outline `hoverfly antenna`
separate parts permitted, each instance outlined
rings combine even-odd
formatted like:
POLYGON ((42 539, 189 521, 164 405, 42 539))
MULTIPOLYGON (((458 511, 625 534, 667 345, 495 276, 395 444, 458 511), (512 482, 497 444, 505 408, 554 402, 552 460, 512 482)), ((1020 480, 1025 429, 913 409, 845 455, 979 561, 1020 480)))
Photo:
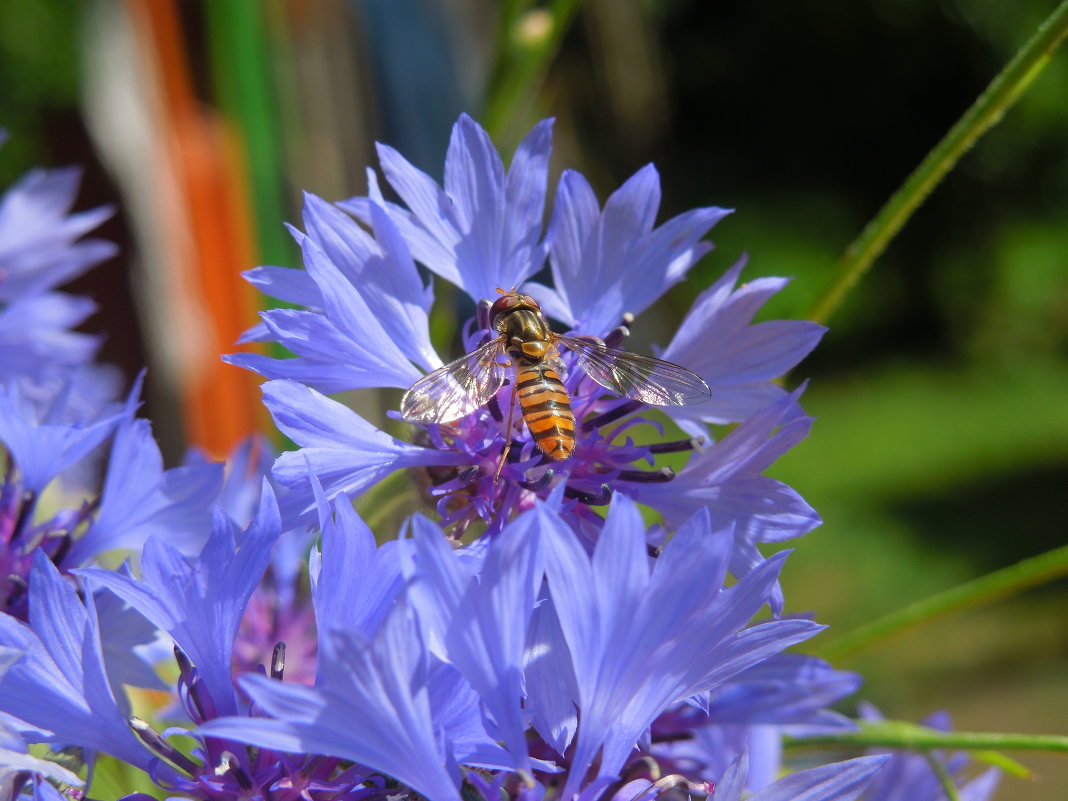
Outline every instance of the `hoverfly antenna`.
POLYGON ((512 294, 516 294, 518 286, 516 285, 509 290, 505 290, 499 286, 496 287, 496 291, 501 295, 512 294))

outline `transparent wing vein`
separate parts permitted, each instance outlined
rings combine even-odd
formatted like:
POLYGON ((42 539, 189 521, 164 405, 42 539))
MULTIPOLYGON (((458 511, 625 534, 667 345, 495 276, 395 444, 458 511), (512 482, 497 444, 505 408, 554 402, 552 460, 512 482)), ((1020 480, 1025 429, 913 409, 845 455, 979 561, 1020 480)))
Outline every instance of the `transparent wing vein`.
POLYGON ((404 395, 401 402, 401 414, 410 422, 426 424, 448 422, 464 417, 487 403, 502 386, 507 376, 507 367, 499 363, 498 358, 503 353, 499 340, 495 339, 468 354, 433 371, 417 381, 404 395))
POLYGON ((598 383, 617 394, 652 405, 663 406, 679 406, 699 403, 708 399, 711 393, 705 381, 688 369, 670 362, 604 346, 590 341, 558 335, 558 342, 577 354, 579 366, 598 383))

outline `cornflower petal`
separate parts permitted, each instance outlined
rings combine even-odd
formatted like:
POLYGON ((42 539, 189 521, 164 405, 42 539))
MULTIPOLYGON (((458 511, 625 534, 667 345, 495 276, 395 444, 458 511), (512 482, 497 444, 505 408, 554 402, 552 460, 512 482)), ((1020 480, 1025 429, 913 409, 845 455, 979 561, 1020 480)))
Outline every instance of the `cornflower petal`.
POLYGON ((110 205, 70 215, 80 181, 81 170, 69 167, 51 170, 36 169, 29 172, 0 199, 0 302, 39 293, 72 279, 97 263, 113 255, 118 249, 113 243, 94 239, 75 241, 113 214, 110 205))
POLYGON ((373 426, 350 409, 297 382, 281 380, 263 384, 264 401, 278 428, 301 447, 299 451, 283 453, 274 464, 273 475, 280 484, 290 490, 282 499, 283 516, 288 522, 295 516, 306 516, 316 508, 309 478, 309 472, 315 475, 322 484, 329 501, 341 495, 354 497, 396 470, 415 465, 462 465, 468 458, 465 453, 424 448, 399 441, 373 426))
POLYGON ((442 753, 433 723, 427 686, 428 666, 418 630, 403 607, 397 606, 371 640, 353 631, 330 631, 324 637, 336 640, 330 647, 345 663, 347 670, 337 672, 338 685, 310 688, 281 682, 249 673, 239 678, 240 687, 272 718, 218 718, 199 727, 200 735, 222 737, 288 752, 320 753, 358 762, 407 784, 432 801, 459 801, 459 778, 450 754, 442 753))
POLYGON ((216 513, 210 538, 195 563, 191 563, 173 547, 155 538, 148 540, 142 550, 142 579, 107 570, 92 568, 71 571, 112 591, 170 636, 194 664, 219 714, 234 714, 236 707, 231 670, 233 646, 245 607, 262 578, 270 559, 271 547, 281 533, 276 500, 269 484, 264 482, 259 511, 256 519, 243 534, 235 537, 234 524, 220 511, 216 513))
MULTIPOLYGON (((317 627, 321 634, 334 630, 353 630, 365 637, 371 638, 384 622, 404 586, 396 540, 378 547, 373 534, 346 499, 339 499, 333 506, 333 514, 320 512, 321 548, 312 550, 309 559, 309 570, 317 627), (353 576, 360 576, 360 581, 354 581, 353 576)), ((318 667, 319 683, 332 684, 339 680, 334 672, 347 670, 344 656, 333 652, 334 639, 320 637, 318 667)))
POLYGON ((324 304, 321 291, 306 270, 276 266, 266 265, 253 268, 241 274, 248 282, 266 295, 290 304, 321 310, 324 304))
POLYGON ((578 725, 578 715, 574 700, 579 696, 570 652, 551 599, 545 597, 535 610, 530 624, 524 670, 527 693, 525 707, 530 712, 533 726, 545 742, 559 754, 563 754, 574 735, 578 725))
POLYGON ((0 440, 12 456, 20 471, 24 491, 38 493, 59 474, 80 460, 108 437, 127 413, 110 407, 91 421, 65 423, 57 421, 64 413, 69 394, 69 390, 60 393, 43 414, 39 414, 17 384, 0 385, 0 440))
MULTIPOLYGON (((887 761, 885 756, 868 756, 801 771, 787 776, 747 797, 749 801, 852 801, 860 795, 887 761)), ((745 789, 748 770, 748 758, 744 754, 728 770, 720 782, 716 783, 716 801, 741 801, 745 789)))
POLYGON ((710 509, 719 521, 734 521, 739 541, 779 541, 802 535, 819 525, 820 517, 798 494, 785 484, 760 475, 777 458, 806 436, 813 420, 796 414, 797 401, 804 389, 803 385, 776 403, 751 416, 713 446, 693 456, 672 482, 661 484, 650 483, 635 487, 630 493, 635 499, 660 511, 669 527, 675 527, 702 508, 710 509))
MULTIPOLYGON (((276 310, 261 313, 264 324, 276 340, 298 355, 296 359, 272 359, 256 354, 231 354, 223 360, 261 372, 269 377, 301 377, 318 386, 344 389, 387 386, 406 387, 423 375, 411 362, 436 367, 441 364, 429 341, 425 310, 404 296, 387 300, 382 290, 408 289, 399 278, 393 286, 382 274, 401 274, 405 255, 394 253, 387 259, 375 254, 368 242, 359 253, 351 246, 344 250, 333 238, 326 241, 336 256, 365 259, 356 277, 348 277, 312 236, 298 235, 307 271, 322 294, 323 312, 276 310)), ((310 211, 305 219, 314 220, 318 234, 331 229, 322 223, 322 211, 310 211)), ((408 257, 407 268, 414 274, 415 268, 408 257)), ((349 264, 349 273, 357 269, 349 264)))
POLYGON ((774 656, 750 668, 730 682, 712 693, 707 705, 709 722, 717 724, 759 724, 828 726, 836 728, 855 725, 839 714, 824 709, 857 691, 863 681, 857 673, 837 670, 824 660, 803 654, 786 653, 774 656))
POLYGON ((760 278, 734 289, 746 261, 744 256, 714 284, 697 297, 669 345, 660 355, 666 360, 685 365, 703 378, 711 390, 711 400, 699 405, 669 408, 665 411, 691 434, 704 435, 703 423, 723 423, 738 422, 784 397, 787 392, 772 382, 788 372, 815 347, 827 329, 817 323, 795 320, 777 320, 752 324, 752 317, 770 297, 784 288, 789 280, 780 278, 760 278))
POLYGON ((204 533, 209 527, 211 519, 210 505, 219 493, 223 479, 223 464, 198 464, 163 470, 162 457, 147 420, 136 419, 123 422, 117 433, 111 450, 98 514, 84 535, 75 541, 63 563, 69 566, 84 564, 99 553, 116 548, 139 548, 150 535, 163 538, 186 553, 194 553, 203 545, 204 533))
POLYGON ((520 516, 500 533, 488 546, 477 576, 464 566, 456 551, 449 546, 439 527, 419 516, 412 522, 414 561, 407 564, 408 579, 412 584, 412 603, 421 619, 428 622, 433 638, 442 644, 444 658, 458 669, 480 696, 495 721, 498 733, 515 760, 516 769, 530 770, 521 700, 524 694, 522 669, 528 628, 542 574, 539 556, 537 529, 543 512, 538 511, 520 516))
MULTIPOLYGON (((409 209, 386 203, 386 208, 417 261, 465 291, 475 301, 495 296, 496 287, 515 288, 541 268, 545 255, 545 245, 540 243, 551 139, 551 120, 542 121, 520 142, 507 173, 486 132, 467 115, 461 115, 453 129, 446 160, 444 190, 390 147, 378 144, 379 159, 385 176, 409 209)), ((365 222, 370 222, 366 198, 355 198, 339 204, 365 222)))
POLYGON ((48 558, 39 549, 35 554, 29 582, 29 625, 0 613, 0 645, 23 651, 23 657, 0 677, 0 708, 31 726, 52 733, 48 739, 54 742, 80 746, 91 751, 101 750, 146 770, 151 756, 140 745, 128 727, 122 710, 108 682, 95 608, 91 595, 82 603, 71 583, 62 576, 48 558))
MULTIPOLYGON (((374 318, 382 325, 388 336, 407 357, 427 370, 440 366, 440 360, 430 344, 427 315, 433 300, 432 288, 424 285, 407 247, 388 214, 377 203, 371 203, 368 210, 375 237, 363 230, 350 215, 314 195, 306 193, 303 214, 307 235, 323 249, 330 260, 360 292, 374 318)), ((330 289, 317 281, 323 295, 330 289)), ((325 302, 307 305, 326 306, 325 302)))
POLYGON ((653 229, 660 198, 659 179, 655 168, 649 165, 641 169, 607 199, 603 211, 599 211, 596 198, 586 179, 577 172, 566 170, 560 181, 548 236, 556 297, 549 300, 550 308, 568 309, 563 321, 580 330, 602 337, 621 323, 626 315, 642 312, 671 286, 684 278, 690 267, 713 247, 699 240, 731 210, 710 207, 690 210, 653 229))
POLYGON ((0 351, 5 355, 0 364, 0 383, 23 377, 38 383, 87 363, 94 357, 102 341, 101 337, 68 330, 80 324, 96 310, 96 304, 87 298, 72 296, 57 292, 49 292, 18 298, 0 310, 0 351))
POLYGON ((548 541, 546 556, 548 582, 571 655, 578 685, 581 719, 568 782, 562 796, 571 797, 599 749, 603 749, 599 769, 601 777, 616 773, 642 733, 668 705, 709 689, 767 657, 816 633, 821 627, 807 621, 775 621, 747 629, 742 628, 769 598, 785 554, 778 554, 727 590, 722 589, 734 534, 727 528, 713 533, 709 513, 701 513, 679 529, 649 573, 644 553, 645 531, 631 501, 617 495, 590 561, 567 530, 547 523, 542 530, 548 541))

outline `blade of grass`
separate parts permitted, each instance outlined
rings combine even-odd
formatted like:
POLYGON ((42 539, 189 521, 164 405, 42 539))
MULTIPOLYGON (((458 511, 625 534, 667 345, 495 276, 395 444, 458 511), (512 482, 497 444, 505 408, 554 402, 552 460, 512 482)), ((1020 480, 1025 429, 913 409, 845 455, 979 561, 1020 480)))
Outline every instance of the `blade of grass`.
POLYGON ((842 254, 835 266, 831 280, 805 318, 817 322, 825 323, 851 289, 855 286, 932 190, 984 133, 999 121, 1051 59, 1054 51, 1068 33, 1068 0, 1064 0, 1040 26, 1035 34, 1015 55, 968 110, 928 155, 842 254))
POLYGON ((911 604, 857 628, 818 650, 821 656, 831 661, 837 661, 884 642, 893 636, 951 614, 990 603, 1064 576, 1068 575, 1068 546, 1062 546, 911 604))
POLYGON ((495 140, 505 146, 516 143, 526 126, 525 115, 530 109, 547 71, 549 62, 555 57, 563 37, 576 13, 581 0, 552 0, 547 8, 526 8, 527 3, 511 2, 503 5, 493 82, 488 89, 483 118, 485 126, 495 140))

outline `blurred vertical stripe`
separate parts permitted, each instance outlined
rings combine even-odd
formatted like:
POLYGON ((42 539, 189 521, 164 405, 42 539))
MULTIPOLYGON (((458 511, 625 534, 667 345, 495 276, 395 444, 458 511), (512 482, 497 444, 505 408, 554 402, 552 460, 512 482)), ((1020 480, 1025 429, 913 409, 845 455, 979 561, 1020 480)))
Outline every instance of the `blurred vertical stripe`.
POLYGON ((90 70, 96 61, 95 93, 87 91, 87 106, 104 103, 93 131, 113 168, 135 222, 142 264, 141 303, 164 374, 157 383, 177 397, 186 441, 217 458, 225 455, 240 439, 262 428, 265 420, 255 377, 220 362, 220 354, 233 350, 235 339, 254 317, 256 304, 252 290, 241 280, 240 271, 257 263, 249 201, 246 147, 240 132, 196 98, 177 5, 173 0, 131 1, 121 4, 99 3, 88 55, 90 70), (125 58, 109 58, 107 53, 117 42, 125 58), (131 123, 142 130, 133 134, 123 129, 131 123))

